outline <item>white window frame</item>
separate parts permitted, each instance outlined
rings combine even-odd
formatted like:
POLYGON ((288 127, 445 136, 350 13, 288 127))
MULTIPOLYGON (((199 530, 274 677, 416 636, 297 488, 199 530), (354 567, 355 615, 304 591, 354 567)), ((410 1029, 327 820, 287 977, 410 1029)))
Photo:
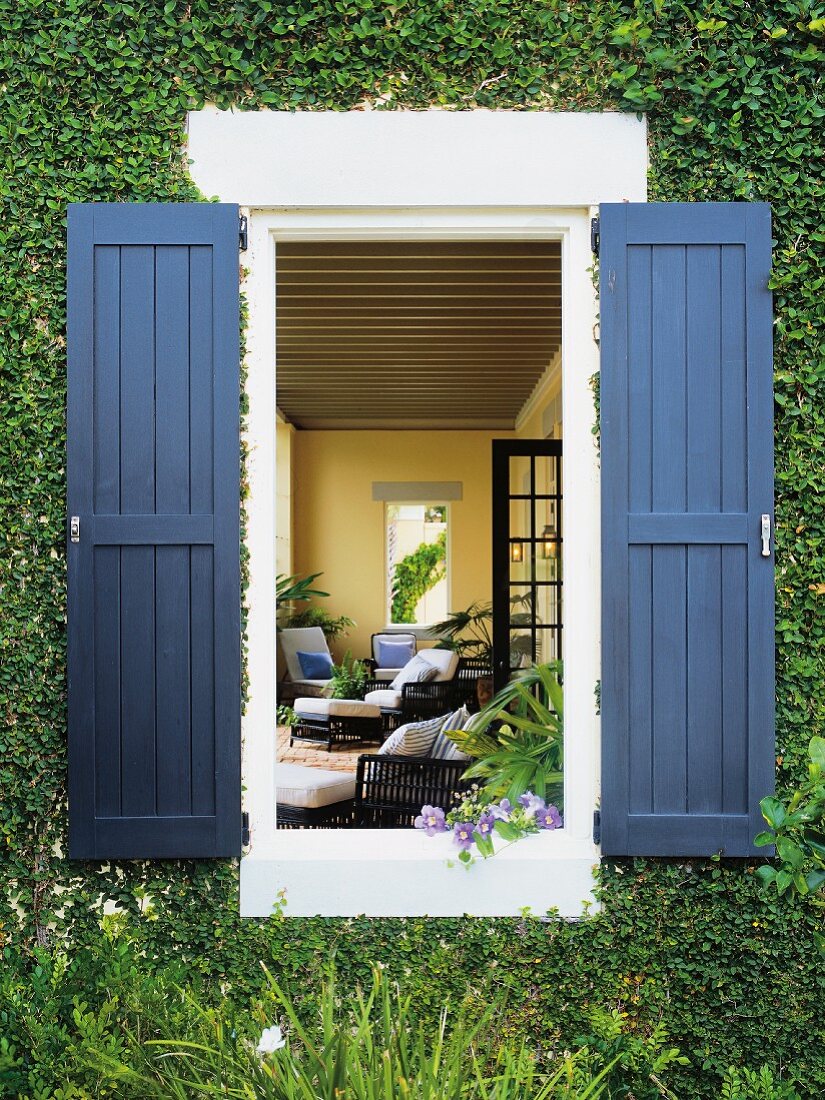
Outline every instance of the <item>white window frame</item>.
POLYGON ((592 432, 595 415, 591 379, 598 369, 597 304, 591 277, 590 218, 598 201, 645 201, 646 141, 644 122, 629 130, 627 115, 535 115, 551 138, 559 121, 567 152, 543 144, 537 155, 535 124, 527 128, 510 112, 458 112, 444 155, 465 167, 472 155, 489 166, 489 132, 479 133, 478 113, 509 134, 508 157, 465 202, 469 183, 457 185, 451 205, 427 201, 444 195, 443 176, 420 171, 444 132, 443 113, 418 112, 412 137, 404 113, 394 113, 410 166, 395 185, 381 167, 391 123, 385 117, 373 129, 345 114, 323 113, 325 132, 340 135, 329 149, 315 147, 311 163, 296 164, 284 142, 304 149, 318 117, 257 112, 261 133, 272 137, 249 154, 249 117, 208 111, 189 116, 193 176, 206 192, 241 203, 249 196, 249 251, 241 257, 249 306, 247 339, 248 453, 247 545, 249 553, 247 649, 249 697, 243 724, 244 805, 250 814, 253 843, 241 863, 241 914, 265 917, 283 895, 287 915, 396 916, 516 915, 526 907, 539 914, 553 907, 564 917, 578 917, 593 900, 593 867, 600 855, 592 836, 593 813, 599 798, 599 729, 595 693, 600 674, 599 462, 592 432), (565 603, 577 612, 567 618, 564 632, 566 756, 564 829, 518 842, 494 859, 465 869, 447 864, 455 852, 447 837, 428 838, 412 830, 275 830, 275 359, 275 278, 277 245, 280 240, 480 240, 559 240, 562 253, 562 390, 565 454, 565 603), (347 124, 361 127, 360 143, 347 162, 347 124), (282 173, 266 183, 275 142, 282 173), (512 206, 512 194, 548 200, 512 206), (304 190, 315 199, 312 208, 294 201, 304 190), (610 134, 621 157, 604 156, 610 134), (358 207, 350 205, 356 191, 372 201, 358 207), (318 180, 330 181, 319 207, 318 180), (415 204, 395 204, 400 192, 415 204), (570 190, 582 196, 579 203, 570 202, 570 190), (549 156, 553 173, 541 173, 549 156))

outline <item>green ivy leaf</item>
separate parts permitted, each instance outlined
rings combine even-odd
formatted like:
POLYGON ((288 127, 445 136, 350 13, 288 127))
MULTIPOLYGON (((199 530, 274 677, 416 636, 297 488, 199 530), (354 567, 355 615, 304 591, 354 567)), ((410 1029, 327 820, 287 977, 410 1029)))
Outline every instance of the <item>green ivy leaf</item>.
POLYGON ((768 824, 775 830, 779 829, 782 825, 785 819, 786 813, 784 805, 780 800, 772 796, 767 796, 761 800, 760 805, 762 815, 768 824))

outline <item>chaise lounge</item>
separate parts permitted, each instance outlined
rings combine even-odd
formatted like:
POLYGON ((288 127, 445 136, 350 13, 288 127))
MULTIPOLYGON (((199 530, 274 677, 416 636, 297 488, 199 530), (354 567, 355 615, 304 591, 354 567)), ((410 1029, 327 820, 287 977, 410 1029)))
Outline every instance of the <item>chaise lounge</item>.
POLYGON ((278 698, 280 703, 290 703, 298 696, 321 696, 331 680, 332 659, 323 630, 319 627, 285 628, 278 631, 277 640, 287 668, 287 677, 278 684, 278 698))

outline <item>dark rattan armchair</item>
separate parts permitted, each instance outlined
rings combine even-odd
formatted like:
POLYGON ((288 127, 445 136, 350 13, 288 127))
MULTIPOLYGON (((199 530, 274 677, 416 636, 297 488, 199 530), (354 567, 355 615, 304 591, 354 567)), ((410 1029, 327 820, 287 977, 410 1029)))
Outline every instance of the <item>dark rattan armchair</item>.
POLYGON ((469 765, 467 761, 453 761, 372 754, 360 756, 358 762, 355 801, 355 828, 402 828, 412 826, 423 805, 437 805, 448 811, 459 799, 470 784, 460 778, 469 765))

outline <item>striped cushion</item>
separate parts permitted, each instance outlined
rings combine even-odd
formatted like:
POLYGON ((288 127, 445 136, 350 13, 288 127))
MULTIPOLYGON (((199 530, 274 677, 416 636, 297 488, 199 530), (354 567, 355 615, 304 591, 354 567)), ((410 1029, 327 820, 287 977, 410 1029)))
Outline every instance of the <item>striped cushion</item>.
POLYGON ((435 759, 444 760, 465 761, 471 759, 468 755, 459 749, 449 737, 447 730, 464 730, 472 718, 466 706, 462 706, 447 718, 437 735, 430 751, 430 756, 435 759))
POLYGON ((394 689, 400 691, 404 683, 421 683, 430 681, 438 675, 438 668, 429 663, 420 655, 416 655, 400 671, 390 685, 394 689))
POLYGON ((430 750, 448 715, 442 715, 425 721, 410 723, 401 726, 390 735, 378 751, 380 755, 391 755, 411 757, 426 757, 430 755, 430 750))

